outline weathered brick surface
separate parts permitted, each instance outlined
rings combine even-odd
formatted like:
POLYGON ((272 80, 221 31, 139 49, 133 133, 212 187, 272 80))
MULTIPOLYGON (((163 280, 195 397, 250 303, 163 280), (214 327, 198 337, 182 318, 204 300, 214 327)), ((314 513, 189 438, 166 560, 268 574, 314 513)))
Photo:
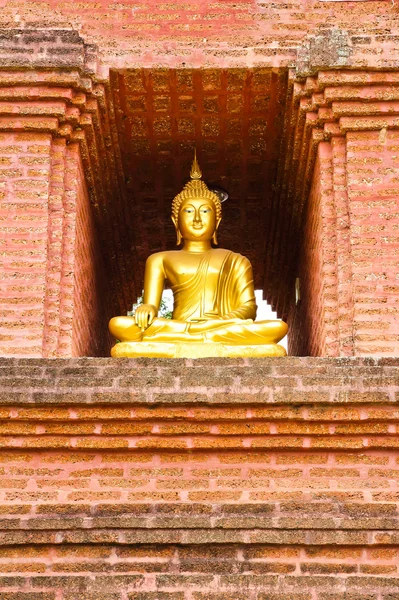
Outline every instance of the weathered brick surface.
POLYGON ((232 597, 318 599, 335 590, 332 598, 393 599, 399 587, 399 498, 396 484, 399 472, 399 448, 397 442, 399 367, 398 359, 295 359, 229 360, 120 360, 94 359, 1 359, 0 367, 0 595, 17 600, 50 597, 72 600, 77 594, 89 599, 166 598, 225 600, 232 597))
POLYGON ((8 133, 1 136, 1 160, 4 179, 1 208, 3 259, 1 292, 4 319, 1 324, 1 350, 3 355, 48 356, 94 355, 106 353, 110 345, 105 334, 93 337, 87 333, 87 327, 99 330, 97 310, 104 315, 102 300, 107 297, 104 286, 100 251, 97 246, 96 232, 93 224, 77 144, 67 147, 64 140, 52 141, 48 133, 8 133), (78 328, 73 336, 73 327, 78 328))
MULTIPOLYGON (((395 116, 397 109, 396 74, 373 73, 364 78, 360 72, 331 72, 306 79, 302 86, 294 86, 291 118, 306 139, 297 162, 294 148, 291 161, 293 175, 287 175, 296 188, 281 182, 280 202, 290 196, 307 207, 298 271, 302 284, 302 301, 297 307, 291 306, 288 317, 294 331, 290 343, 292 353, 332 355, 397 355, 399 346, 397 290, 396 282, 398 213, 395 198, 397 184, 393 165, 396 159, 397 135, 395 116), (386 77, 392 85, 386 85, 386 77)), ((294 255, 296 247, 293 242, 290 249, 289 244, 281 252, 294 255)))
MULTIPOLYGON (((96 63, 96 48, 84 43, 78 32, 70 29, 50 29, 48 21, 45 28, 28 28, 14 29, 15 25, 11 28, 7 27, 0 29, 0 66, 4 68, 21 68, 25 67, 54 68, 78 68, 88 70, 96 63)), ((0 25, 5 25, 3 20, 0 25)))
POLYGON ((350 210, 352 258, 354 309, 353 315, 355 343, 360 353, 371 352, 377 353, 386 352, 393 354, 399 343, 399 288, 398 284, 399 250, 399 207, 397 201, 399 187, 395 172, 397 161, 396 149, 399 143, 399 131, 382 127, 379 131, 371 131, 347 132, 347 174, 348 196, 350 210))
MULTIPOLYGON (((2 279, 1 292, 5 318, 1 323, 1 355, 46 356, 107 355, 111 344, 105 327, 99 326, 114 312, 108 308, 108 288, 105 284, 103 258, 98 239, 98 228, 92 206, 104 191, 99 185, 93 186, 93 180, 99 169, 107 176, 106 155, 101 145, 105 143, 107 127, 104 122, 101 141, 96 143, 94 130, 99 128, 85 111, 87 99, 81 88, 91 87, 87 79, 84 84, 78 73, 48 72, 36 73, 35 82, 30 73, 0 71, 0 104, 1 152, 1 215, 2 279), (103 155, 91 170, 90 154, 93 158, 93 146, 103 155)), ((89 110, 94 114, 98 109, 97 100, 91 98, 89 110)), ((101 97, 101 90, 97 90, 96 97, 101 97)))
POLYGON ((300 48, 299 63, 302 71, 307 74, 316 67, 329 65, 337 67, 370 65, 375 68, 395 68, 397 57, 397 7, 389 1, 345 3, 328 3, 311 0, 305 6, 301 0, 286 3, 254 0, 202 0, 194 4, 186 2, 156 2, 152 0, 112 2, 89 0, 74 5, 67 1, 51 0, 44 4, 35 0, 4 0, 0 22, 4 30, 1 38, 0 59, 9 64, 12 56, 15 64, 32 64, 33 49, 41 48, 35 62, 47 66, 51 58, 61 66, 85 62, 82 41, 88 46, 86 53, 93 54, 92 45, 98 46, 100 59, 98 69, 101 74, 110 67, 162 66, 180 67, 182 63, 189 67, 228 66, 294 66, 297 61, 297 49, 300 48), (21 47, 21 36, 32 51, 26 54, 21 47), (19 35, 11 34, 6 30, 18 26, 20 30, 19 35), (42 31, 51 28, 50 32, 42 31))
POLYGON ((51 136, 47 133, 36 133, 9 132, 0 134, 0 159, 1 163, 0 192, 0 212, 1 216, 0 245, 2 249, 2 266, 0 292, 2 317, 0 342, 2 348, 13 354, 22 353, 29 356, 42 356, 42 348, 44 309, 44 299, 46 288, 47 237, 49 216, 47 208, 49 200, 49 177, 51 150, 51 136))

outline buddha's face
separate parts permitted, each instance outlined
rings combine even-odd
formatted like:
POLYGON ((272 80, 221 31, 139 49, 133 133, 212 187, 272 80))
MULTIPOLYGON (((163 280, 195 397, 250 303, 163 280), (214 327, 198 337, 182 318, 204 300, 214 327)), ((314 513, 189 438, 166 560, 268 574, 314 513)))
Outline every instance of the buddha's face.
POLYGON ((180 207, 177 223, 174 221, 176 227, 184 240, 193 241, 203 241, 211 239, 219 224, 220 219, 217 221, 215 207, 211 200, 197 199, 184 200, 180 207))

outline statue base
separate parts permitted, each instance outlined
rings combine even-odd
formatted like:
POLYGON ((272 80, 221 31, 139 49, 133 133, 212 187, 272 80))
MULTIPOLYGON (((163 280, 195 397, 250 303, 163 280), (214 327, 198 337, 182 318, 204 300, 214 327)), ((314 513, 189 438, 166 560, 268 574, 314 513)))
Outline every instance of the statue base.
POLYGON ((125 357, 182 358, 198 358, 219 357, 240 358, 279 357, 286 356, 286 349, 282 346, 277 344, 241 345, 229 345, 221 343, 173 343, 151 342, 119 342, 111 349, 111 356, 116 358, 125 357))

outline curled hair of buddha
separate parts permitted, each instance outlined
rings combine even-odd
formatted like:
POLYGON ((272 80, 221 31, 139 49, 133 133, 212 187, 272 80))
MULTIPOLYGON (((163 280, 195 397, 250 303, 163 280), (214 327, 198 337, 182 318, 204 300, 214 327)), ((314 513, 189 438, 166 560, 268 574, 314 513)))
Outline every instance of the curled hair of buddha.
POLYGON ((221 201, 217 194, 210 190, 205 183, 201 180, 202 174, 195 154, 190 174, 191 180, 184 186, 183 191, 176 195, 172 202, 172 216, 177 220, 181 204, 186 200, 199 199, 210 200, 214 204, 217 219, 221 219, 222 212, 221 201))

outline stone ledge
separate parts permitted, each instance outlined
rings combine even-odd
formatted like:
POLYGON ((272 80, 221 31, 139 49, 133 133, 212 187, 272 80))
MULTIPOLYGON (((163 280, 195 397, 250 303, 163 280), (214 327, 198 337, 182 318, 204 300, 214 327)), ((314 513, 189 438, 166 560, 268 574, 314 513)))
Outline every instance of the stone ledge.
POLYGON ((90 507, 72 503, 67 504, 37 505, 35 510, 40 514, 18 515, 18 506, 11 517, 0 519, 0 530, 17 532, 22 531, 111 530, 147 530, 168 531, 179 530, 222 531, 226 532, 231 530, 240 531, 243 537, 265 531, 293 532, 318 531, 364 531, 368 530, 397 532, 399 528, 399 506, 392 502, 367 503, 343 501, 305 502, 264 502, 241 504, 180 502, 172 503, 168 502, 156 504, 144 503, 94 504, 90 507))
POLYGON ((246 530, 233 528, 229 530, 203 528, 188 530, 184 528, 176 529, 142 529, 138 528, 126 529, 99 528, 90 530, 84 528, 78 529, 63 530, 11 531, 0 531, 0 546, 15 546, 29 544, 50 544, 55 545, 68 544, 113 544, 122 545, 175 544, 189 545, 210 544, 262 544, 285 545, 328 546, 334 545, 341 546, 378 546, 382 544, 389 546, 397 546, 399 542, 399 533, 395 530, 350 530, 346 531, 297 529, 298 530, 252 529, 246 530))
POLYGON ((347 359, 287 358, 239 359, 107 359, 0 359, 0 405, 18 405, 139 404, 179 404, 240 405, 332 403, 346 404, 396 403, 399 391, 399 359, 378 359, 362 358, 347 359))
POLYGON ((85 357, 53 358, 24 358, 0 356, 0 367, 24 366, 29 367, 35 367, 70 368, 115 366, 119 369, 129 367, 165 367, 178 366, 195 367, 224 366, 264 366, 280 368, 285 367, 300 367, 308 369, 316 368, 326 370, 333 367, 342 368, 364 367, 366 368, 392 366, 399 367, 399 357, 302 357, 296 356, 252 358, 210 358, 188 359, 146 358, 121 358, 117 359, 110 357, 85 357))
POLYGON ((308 449, 318 451, 344 448, 348 451, 395 449, 399 447, 396 404, 399 398, 399 361, 360 359, 307 359, 285 358, 218 362, 212 366, 209 361, 146 360, 142 365, 131 360, 119 362, 112 359, 50 360, 27 360, 7 359, 0 368, 0 448, 31 451, 41 450, 150 452, 193 452, 291 450, 308 449))

